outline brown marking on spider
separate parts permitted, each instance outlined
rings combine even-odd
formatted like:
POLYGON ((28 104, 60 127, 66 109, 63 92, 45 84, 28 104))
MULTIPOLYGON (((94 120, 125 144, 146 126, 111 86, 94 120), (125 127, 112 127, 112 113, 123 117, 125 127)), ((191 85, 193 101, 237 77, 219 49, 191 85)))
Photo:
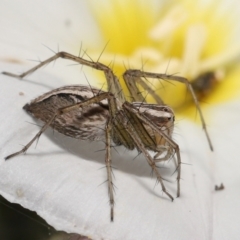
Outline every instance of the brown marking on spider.
POLYGON ((24 106, 24 109, 30 113, 35 117, 42 120, 45 124, 30 142, 19 151, 7 156, 6 159, 9 159, 27 151, 34 141, 38 139, 43 132, 50 126, 63 134, 74 138, 86 140, 104 140, 106 143, 106 150, 105 161, 107 172, 107 179, 110 203, 110 218, 113 222, 114 214, 114 202, 113 185, 111 161, 111 140, 117 145, 122 145, 131 150, 136 149, 143 154, 161 186, 163 192, 173 201, 174 197, 166 190, 163 180, 156 163, 167 160, 176 154, 177 190, 177 198, 180 194, 181 162, 180 150, 178 144, 172 140, 172 135, 175 118, 173 110, 168 106, 163 103, 163 101, 143 79, 151 78, 161 80, 170 80, 184 83, 192 96, 194 102, 199 113, 206 136, 211 150, 213 149, 206 127, 202 112, 193 89, 188 80, 182 77, 163 74, 153 73, 137 70, 128 70, 123 74, 123 78, 131 95, 132 102, 127 102, 118 79, 109 67, 99 62, 95 62, 84 59, 65 52, 60 52, 20 75, 5 72, 2 74, 18 78, 22 78, 35 71, 45 65, 59 58, 69 59, 83 65, 102 71, 105 75, 108 87, 107 92, 88 86, 75 85, 58 88, 42 95, 24 106), (145 102, 145 98, 139 90, 139 86, 145 89, 156 100, 156 104, 149 104, 145 102), (153 158, 149 153, 149 151, 157 152, 153 158))

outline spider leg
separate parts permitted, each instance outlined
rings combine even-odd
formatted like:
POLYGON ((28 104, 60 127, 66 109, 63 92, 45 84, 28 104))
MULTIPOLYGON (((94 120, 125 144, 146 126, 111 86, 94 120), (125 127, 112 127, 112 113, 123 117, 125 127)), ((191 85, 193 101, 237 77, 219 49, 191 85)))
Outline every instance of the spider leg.
POLYGON ((110 202, 110 208, 111 206, 110 215, 111 221, 113 221, 114 217, 114 203, 113 186, 112 172, 111 161, 111 137, 112 123, 110 118, 106 126, 106 152, 105 161, 107 172, 108 190, 110 202))
POLYGON ((10 155, 9 155, 5 158, 6 160, 18 155, 27 151, 34 141, 38 139, 41 135, 51 124, 55 119, 57 117, 61 115, 76 109, 78 109, 82 107, 87 106, 90 104, 106 99, 106 98, 109 99, 113 98, 113 95, 111 93, 105 92, 103 93, 102 93, 97 96, 91 98, 85 101, 78 103, 65 107, 58 109, 49 120, 49 121, 45 123, 37 134, 32 138, 30 142, 21 149, 23 150, 21 150, 10 155))
POLYGON ((30 142, 26 143, 28 144, 26 145, 19 151, 9 155, 6 158, 5 156, 5 160, 7 160, 18 155, 22 153, 25 153, 35 140, 37 140, 41 135, 50 125, 54 120, 55 118, 58 114, 56 112, 49 121, 43 125, 39 132, 33 137, 35 138, 32 138, 30 142))
POLYGON ((157 162, 159 162, 169 160, 172 155, 173 155, 172 148, 168 146, 162 146, 160 150, 159 148, 158 151, 154 157, 154 161, 157 162), (165 156, 158 158, 163 152, 166 152, 165 156))
MULTIPOLYGON (((157 152, 155 156, 154 157, 154 161, 157 162, 161 162, 166 161, 172 158, 175 166, 177 170, 178 167, 175 156, 173 150, 173 148, 171 148, 168 146, 163 146, 163 150, 157 152), (165 156, 158 158, 165 150, 166 152, 165 156)), ((174 172, 175 174, 176 169, 174 172)))
MULTIPOLYGON (((157 179, 161 185, 162 189, 163 192, 173 201, 174 199, 168 191, 167 191, 165 186, 163 182, 163 178, 161 176, 154 160, 150 155, 148 151, 145 147, 143 143, 137 133, 133 127, 129 122, 128 118, 126 116, 122 116, 123 123, 126 129, 127 129, 131 136, 139 151, 140 150, 142 152, 146 159, 148 163, 152 169, 155 174, 157 178, 157 179)), ((125 105, 124 103, 123 107, 123 109, 125 105)))
MULTIPOLYGON (((177 158, 177 167, 176 172, 177 170, 177 197, 181 196, 180 195, 180 186, 181 168, 181 161, 180 150, 178 144, 174 142, 171 138, 162 131, 151 121, 145 116, 140 113, 137 109, 133 108, 131 104, 127 102, 125 102, 122 107, 135 114, 142 122, 150 127, 166 140, 166 141, 169 145, 169 147, 173 148, 176 154, 177 158)), ((148 153, 144 154, 146 156, 146 158, 150 157, 148 153)), ((154 160, 155 159, 149 158, 154 162, 154 166, 156 166, 154 160)), ((143 147, 145 152, 146 152, 146 150, 143 145, 143 147)))
POLYGON ((112 70, 107 66, 99 62, 95 62, 84 59, 68 53, 66 52, 58 52, 53 56, 43 61, 39 64, 25 72, 19 75, 7 72, 1 72, 4 74, 13 77, 19 78, 21 79, 30 74, 34 72, 45 65, 59 58, 61 58, 71 60, 80 64, 91 67, 97 70, 103 71, 105 75, 107 81, 108 87, 108 91, 112 93, 116 96, 118 97, 119 101, 123 103, 125 100, 120 83, 118 79, 114 74, 112 70))
POLYGON ((144 81, 143 81, 141 77, 137 76, 133 76, 128 74, 128 71, 127 71, 123 74, 123 78, 126 85, 131 95, 131 102, 145 102, 145 98, 140 91, 137 85, 137 83, 149 94, 154 98, 157 104, 163 105, 164 103, 163 101, 157 93, 144 81))
POLYGON ((187 88, 191 94, 194 102, 199 113, 202 124, 203 129, 205 133, 207 140, 209 144, 210 149, 213 151, 213 147, 207 130, 205 121, 203 115, 203 114, 198 101, 191 84, 186 78, 178 76, 163 74, 154 73, 141 71, 142 70, 127 70, 124 74, 125 77, 126 75, 126 79, 148 78, 152 78, 166 80, 171 80, 175 81, 180 82, 186 85, 187 88))

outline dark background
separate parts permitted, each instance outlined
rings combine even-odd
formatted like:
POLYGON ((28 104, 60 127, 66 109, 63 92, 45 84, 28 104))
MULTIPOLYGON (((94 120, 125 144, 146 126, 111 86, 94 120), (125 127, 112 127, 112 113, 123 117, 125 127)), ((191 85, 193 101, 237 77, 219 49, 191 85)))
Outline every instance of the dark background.
POLYGON ((18 204, 13 204, 9 202, 0 195, 0 239, 3 240, 89 240, 91 239, 77 234, 68 234, 64 232, 57 231, 52 227, 43 219, 34 212, 24 208, 18 204))

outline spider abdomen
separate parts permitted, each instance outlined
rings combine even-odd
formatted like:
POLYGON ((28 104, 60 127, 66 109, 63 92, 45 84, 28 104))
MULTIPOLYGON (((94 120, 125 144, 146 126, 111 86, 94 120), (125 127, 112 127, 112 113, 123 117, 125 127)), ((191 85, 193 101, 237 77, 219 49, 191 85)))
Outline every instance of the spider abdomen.
MULTIPOLYGON (((107 120, 109 116, 108 104, 106 100, 96 103, 95 103, 83 108, 80 108, 61 115, 62 116, 57 116, 53 122, 50 126, 59 132, 67 136, 74 138, 85 140, 105 140, 105 127, 107 120)), ((88 99, 104 91, 102 91, 97 89, 79 85, 73 86, 67 86, 60 88, 54 90, 46 93, 40 96, 24 106, 24 109, 36 118, 41 120, 46 123, 53 115, 59 108, 70 106, 88 99)))

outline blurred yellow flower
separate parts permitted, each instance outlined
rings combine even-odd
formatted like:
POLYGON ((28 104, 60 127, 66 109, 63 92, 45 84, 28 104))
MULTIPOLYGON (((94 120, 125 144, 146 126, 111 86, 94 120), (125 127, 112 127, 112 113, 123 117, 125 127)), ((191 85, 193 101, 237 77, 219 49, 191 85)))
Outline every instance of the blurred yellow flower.
MULTIPOLYGON (((126 68, 134 68, 143 69, 147 71, 181 75, 193 82, 196 91, 201 102, 206 106, 210 106, 216 103, 230 100, 239 96, 240 82, 237 77, 240 76, 239 59, 240 50, 239 37, 238 4, 236 1, 223 1, 215 0, 207 2, 199 0, 195 1, 186 0, 158 1, 160 2, 133 0, 129 1, 125 0, 91 2, 90 7, 98 25, 105 43, 109 42, 101 57, 101 62, 108 64, 112 62, 112 67, 117 75, 120 77, 126 68)), ((177 112, 189 117, 195 117, 196 112, 195 107, 186 96, 186 87, 172 81, 173 84, 164 83, 164 86, 155 80, 156 85, 155 88, 166 103, 174 107, 177 112)), ((99 55, 100 51, 99 49, 89 55, 99 55)))

